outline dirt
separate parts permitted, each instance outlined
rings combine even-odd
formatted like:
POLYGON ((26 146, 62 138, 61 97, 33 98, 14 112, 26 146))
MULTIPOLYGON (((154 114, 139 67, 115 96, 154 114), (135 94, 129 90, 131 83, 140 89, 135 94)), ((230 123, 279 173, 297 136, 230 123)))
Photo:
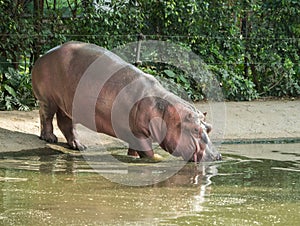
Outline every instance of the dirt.
MULTIPOLYGON (((212 140, 221 141, 258 140, 291 139, 300 139, 300 100, 271 100, 261 101, 243 102, 207 103, 200 103, 195 106, 203 112, 208 111, 208 121, 213 123, 213 130, 211 134, 212 140)), ((4 111, 0 112, 0 152, 17 152, 23 150, 47 148, 61 149, 65 140, 63 136, 54 122, 55 134, 59 137, 59 145, 50 145, 38 138, 40 128, 39 123, 39 117, 38 110, 34 110, 29 112, 11 111, 4 111)), ((108 145, 119 146, 124 143, 105 135, 97 135, 97 138, 94 137, 90 139, 97 139, 101 140, 101 144, 108 145)))

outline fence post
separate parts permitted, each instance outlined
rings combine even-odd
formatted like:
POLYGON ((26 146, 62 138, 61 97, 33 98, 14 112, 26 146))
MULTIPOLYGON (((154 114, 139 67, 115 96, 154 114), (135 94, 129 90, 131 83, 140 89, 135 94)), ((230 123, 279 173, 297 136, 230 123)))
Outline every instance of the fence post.
POLYGON ((144 40, 145 37, 144 36, 141 32, 139 35, 138 33, 137 40, 138 40, 136 50, 136 55, 135 66, 138 66, 142 64, 142 61, 140 59, 141 43, 143 39, 144 40))

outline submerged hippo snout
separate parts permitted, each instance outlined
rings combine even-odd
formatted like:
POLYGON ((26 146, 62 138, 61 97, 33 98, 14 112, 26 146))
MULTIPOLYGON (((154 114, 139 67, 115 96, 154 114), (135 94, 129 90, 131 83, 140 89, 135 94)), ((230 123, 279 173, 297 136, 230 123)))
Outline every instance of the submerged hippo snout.
POLYGON ((218 153, 215 160, 217 161, 221 161, 222 159, 222 155, 219 153, 218 153))
POLYGON ((216 149, 212 144, 213 143, 210 143, 206 145, 206 148, 203 153, 202 159, 200 161, 210 162, 211 161, 220 161, 222 160, 222 156, 221 153, 219 153, 216 149))

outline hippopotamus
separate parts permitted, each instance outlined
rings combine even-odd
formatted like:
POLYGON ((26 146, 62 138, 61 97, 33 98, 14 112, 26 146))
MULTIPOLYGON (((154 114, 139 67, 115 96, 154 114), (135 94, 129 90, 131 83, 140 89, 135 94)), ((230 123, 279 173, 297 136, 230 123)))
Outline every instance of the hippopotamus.
POLYGON ((204 121, 206 114, 201 112, 188 102, 168 91, 151 75, 147 74, 131 64, 126 62, 115 54, 97 45, 79 42, 68 42, 50 50, 36 61, 32 70, 32 85, 34 94, 38 101, 40 107, 39 111, 41 127, 40 139, 53 143, 57 142, 57 138, 54 134, 52 121, 56 113, 57 125, 65 137, 70 148, 82 150, 86 148, 78 139, 75 124, 81 124, 94 131, 116 137, 128 143, 128 155, 144 158, 154 158, 152 143, 158 143, 162 149, 175 156, 181 156, 184 160, 198 162, 220 160, 221 156, 212 144, 208 135, 212 126, 204 121))

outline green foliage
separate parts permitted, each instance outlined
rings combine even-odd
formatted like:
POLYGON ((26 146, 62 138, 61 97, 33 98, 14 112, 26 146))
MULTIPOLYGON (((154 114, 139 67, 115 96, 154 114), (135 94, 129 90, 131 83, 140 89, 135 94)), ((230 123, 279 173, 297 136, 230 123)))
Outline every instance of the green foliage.
POLYGON ((271 0, 259 2, 257 5, 253 4, 247 7, 254 12, 249 17, 249 22, 251 26, 251 31, 249 31, 249 38, 245 40, 245 44, 247 47, 246 55, 249 61, 249 64, 252 64, 250 77, 256 84, 256 88, 261 95, 282 96, 299 96, 300 92, 299 86, 300 76, 299 54, 300 46, 300 31, 299 27, 300 21, 299 17, 300 9, 300 1, 287 0, 283 1, 279 0, 271 1, 271 0))
POLYGON ((35 105, 35 100, 33 96, 32 91, 31 82, 29 74, 21 74, 17 71, 12 68, 8 68, 6 73, 0 72, 0 110, 11 110, 15 109, 22 110, 30 110, 31 107, 35 105))
POLYGON ((219 76, 219 80, 223 81, 222 82, 221 85, 223 89, 224 95, 227 99, 232 100, 238 101, 240 100, 244 101, 245 100, 249 101, 258 98, 258 94, 255 88, 255 84, 249 79, 242 77, 244 76, 237 75, 230 71, 229 72, 223 69, 222 69, 215 67, 211 67, 211 69, 215 74, 219 76))
POLYGON ((8 68, 8 66, 17 67, 21 58, 25 56, 31 52, 30 47, 33 41, 33 36, 34 34, 32 25, 29 20, 23 19, 24 11, 22 7, 10 1, 5 0, 0 2, 0 13, 1 17, 0 36, 0 59, 6 59, 4 65, 1 60, 0 68, 8 68))
MULTIPOLYGON (((0 28, 0 48, 1 92, 0 101, 1 109, 19 108, 25 100, 16 100, 25 97, 29 88, 25 84, 30 83, 30 71, 36 59, 51 48, 70 40, 75 40, 94 43, 109 49, 137 40, 137 34, 143 33, 148 40, 153 39, 178 43, 188 50, 191 50, 199 56, 208 67, 197 68, 193 71, 184 71, 176 64, 143 64, 142 69, 153 74, 167 86, 175 87, 170 89, 179 93, 184 93, 195 101, 207 98, 212 94, 207 91, 212 85, 208 68, 220 80, 225 98, 231 100, 251 100, 261 96, 300 96, 300 90, 300 2, 293 0, 258 0, 254 1, 210 0, 176 0, 160 1, 154 0, 118 1, 112 0, 110 4, 103 0, 95 1, 91 0, 45 1, 16 1, 0 0, 0 12, 2 24, 0 28), (20 87, 16 85, 9 74, 14 74, 19 83, 25 85, 23 95, 18 94, 20 87), (14 68, 14 73, 8 68, 14 68), (34 5, 38 2, 44 4, 34 5)), ((167 54, 172 57, 181 59, 175 49, 167 54)), ((194 64, 192 60, 183 64, 194 64)), ((30 94, 28 103, 32 103, 30 94)))
POLYGON ((161 63, 145 62, 140 66, 140 69, 147 73, 155 76, 165 88, 186 100, 198 101, 203 99, 203 95, 201 87, 195 85, 196 82, 193 77, 189 74, 171 65, 161 63))

